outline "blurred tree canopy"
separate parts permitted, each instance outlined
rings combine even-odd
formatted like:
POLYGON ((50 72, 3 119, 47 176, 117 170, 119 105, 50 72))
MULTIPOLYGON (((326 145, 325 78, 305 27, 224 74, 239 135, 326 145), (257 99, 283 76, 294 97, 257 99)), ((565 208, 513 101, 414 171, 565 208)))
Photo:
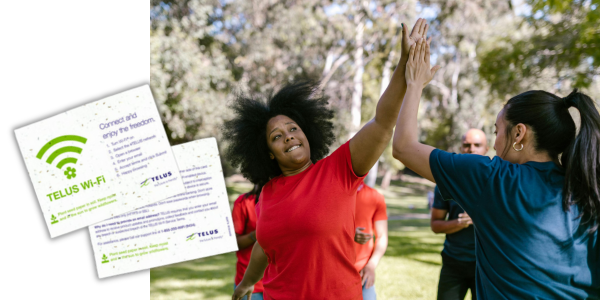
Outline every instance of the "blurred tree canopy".
POLYGON ((590 87, 596 76, 600 75, 600 13, 600 0, 528 0, 527 2, 531 7, 531 13, 523 18, 502 37, 492 41, 494 45, 485 51, 481 57, 480 73, 490 84, 490 88, 498 95, 504 98, 538 86, 566 93, 573 87, 590 87))
MULTIPOLYGON (((543 89, 557 93, 563 93, 574 86, 582 87, 593 97, 600 96, 598 67, 600 60, 599 0, 562 1, 558 0, 430 0, 302 0, 151 0, 150 14, 151 28, 151 85, 165 128, 172 145, 211 136, 221 140, 220 125, 232 115, 227 106, 239 92, 264 97, 289 82, 305 78, 320 80, 323 92, 330 97, 330 105, 336 113, 335 124, 337 141, 332 148, 343 144, 355 130, 374 116, 376 104, 399 60, 401 23, 412 27, 417 17, 425 17, 430 24, 429 36, 433 36, 431 61, 443 67, 425 90, 419 112, 420 137, 423 142, 445 150, 458 151, 462 134, 470 127, 479 128, 487 132, 490 144, 496 115, 509 96, 531 89, 543 89)), ((390 145, 380 159, 380 168, 387 179, 405 167, 392 157, 390 145)), ((233 172, 224 161, 226 174, 233 172)))

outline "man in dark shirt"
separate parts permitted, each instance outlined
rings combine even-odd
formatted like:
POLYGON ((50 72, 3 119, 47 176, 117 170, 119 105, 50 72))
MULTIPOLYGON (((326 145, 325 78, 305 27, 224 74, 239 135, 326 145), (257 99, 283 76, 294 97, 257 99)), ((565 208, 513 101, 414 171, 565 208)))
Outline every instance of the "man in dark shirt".
MULTIPOLYGON (((444 201, 436 186, 434 193, 434 200, 431 212, 431 229, 436 233, 446 233, 446 238, 442 255, 442 268, 438 288, 438 300, 460 300, 464 299, 468 289, 471 289, 472 299, 476 299, 475 284, 475 237, 471 219, 458 204, 453 201, 444 201)), ((477 129, 470 129, 462 138, 461 152, 481 155, 485 155, 489 149, 484 131, 477 129)))

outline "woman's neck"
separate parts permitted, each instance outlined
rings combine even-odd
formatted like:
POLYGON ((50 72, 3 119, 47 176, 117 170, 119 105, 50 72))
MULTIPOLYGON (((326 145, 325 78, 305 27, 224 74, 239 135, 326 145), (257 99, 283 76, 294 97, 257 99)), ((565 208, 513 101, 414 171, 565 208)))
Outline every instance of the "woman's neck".
POLYGON ((310 160, 308 160, 308 161, 305 165, 298 169, 292 170, 285 170, 282 168, 281 167, 283 176, 291 176, 296 175, 301 173, 307 169, 312 165, 312 161, 310 160))
POLYGON ((546 162, 554 162, 560 164, 558 160, 558 158, 554 159, 546 152, 536 152, 530 151, 532 152, 523 153, 520 158, 518 163, 523 164, 529 162, 539 162, 541 163, 546 162))

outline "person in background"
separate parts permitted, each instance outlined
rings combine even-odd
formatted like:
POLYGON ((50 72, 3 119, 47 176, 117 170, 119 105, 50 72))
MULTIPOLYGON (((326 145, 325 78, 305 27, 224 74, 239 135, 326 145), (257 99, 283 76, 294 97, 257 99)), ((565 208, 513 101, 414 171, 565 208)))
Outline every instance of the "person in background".
POLYGON ((376 300, 375 285, 375 270, 381 258, 384 254, 386 250, 388 242, 388 234, 386 205, 384 197, 380 193, 363 183, 358 187, 356 199, 356 212, 355 221, 356 227, 355 241, 356 261, 355 266, 362 279, 362 292, 364 300, 376 300), (375 235, 375 241, 372 240, 375 235))
MULTIPOLYGON (((445 201, 436 186, 434 194, 434 200, 431 212, 431 228, 434 233, 446 233, 446 238, 442 254, 442 267, 438 287, 437 300, 453 300, 464 299, 468 289, 471 289, 472 299, 476 299, 475 274, 476 269, 475 244, 475 235, 472 221, 468 214, 454 201, 445 201)), ((469 129, 462 139, 461 153, 485 155, 489 149, 484 131, 477 129, 469 129)))
MULTIPOLYGON (((237 259, 236 268, 236 272, 234 288, 240 283, 248 266, 253 246, 256 241, 256 233, 255 235, 257 217, 256 216, 255 206, 258 201, 262 187, 256 184, 250 192, 240 195, 234 202, 232 215, 237 242, 239 250, 236 253, 237 259)), ((244 296, 243 300, 262 300, 263 298, 263 290, 262 279, 255 286, 250 299, 244 296)))
POLYGON ((427 193, 427 207, 429 211, 431 211, 434 199, 434 191, 430 190, 427 193))

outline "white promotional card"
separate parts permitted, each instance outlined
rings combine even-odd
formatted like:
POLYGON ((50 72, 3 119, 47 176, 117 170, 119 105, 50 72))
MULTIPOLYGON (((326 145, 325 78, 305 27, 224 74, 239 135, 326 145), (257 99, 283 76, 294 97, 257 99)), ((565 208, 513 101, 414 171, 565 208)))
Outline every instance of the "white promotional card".
POLYGON ((55 237, 121 214, 186 191, 149 86, 145 85, 71 110, 27 126, 15 130, 17 141, 51 236, 55 237))
POLYGON ((172 147, 182 177, 186 188, 186 192, 90 226, 89 230, 99 277, 101 278, 224 253, 238 250, 225 183, 216 140, 212 137, 172 147))

